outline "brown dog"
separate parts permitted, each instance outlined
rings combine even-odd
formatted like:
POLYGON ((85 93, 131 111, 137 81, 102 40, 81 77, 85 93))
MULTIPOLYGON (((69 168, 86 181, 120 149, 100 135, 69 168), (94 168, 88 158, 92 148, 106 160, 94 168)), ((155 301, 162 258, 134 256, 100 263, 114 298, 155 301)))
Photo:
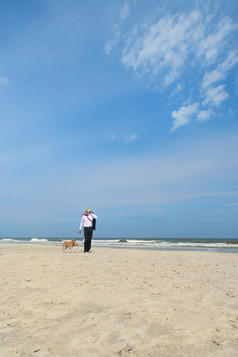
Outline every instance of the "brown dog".
POLYGON ((65 241, 63 244, 63 250, 64 252, 67 248, 71 249, 69 250, 72 251, 72 247, 74 246, 78 246, 78 243, 75 241, 65 241))

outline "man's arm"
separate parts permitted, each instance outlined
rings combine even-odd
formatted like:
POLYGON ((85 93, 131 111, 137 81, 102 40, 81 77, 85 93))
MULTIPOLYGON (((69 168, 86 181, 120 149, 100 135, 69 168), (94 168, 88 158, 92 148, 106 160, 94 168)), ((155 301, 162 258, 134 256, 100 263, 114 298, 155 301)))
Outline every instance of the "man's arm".
POLYGON ((82 216, 79 230, 79 234, 81 234, 81 230, 83 225, 83 216, 82 216))
POLYGON ((90 213, 94 219, 97 219, 97 216, 92 212, 90 212, 90 213))

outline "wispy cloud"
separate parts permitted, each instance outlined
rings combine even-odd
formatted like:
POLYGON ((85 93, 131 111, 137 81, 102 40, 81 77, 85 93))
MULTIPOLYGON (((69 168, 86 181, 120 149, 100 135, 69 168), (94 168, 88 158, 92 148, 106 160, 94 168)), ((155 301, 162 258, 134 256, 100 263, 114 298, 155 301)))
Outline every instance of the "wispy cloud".
POLYGON ((15 192, 11 194, 4 194, 1 196, 0 197, 0 201, 10 204, 17 204, 24 203, 25 201, 24 197, 19 194, 15 192))
POLYGON ((161 213, 165 210, 161 208, 142 208, 138 210, 136 210, 141 212, 156 213, 161 213))
POLYGON ((119 216, 123 216, 127 213, 123 210, 119 210, 115 212, 114 215, 119 216))
POLYGON ((139 138, 138 134, 133 133, 131 134, 126 135, 125 140, 126 143, 129 143, 134 141, 139 138))
POLYGON ((214 63, 219 55, 220 53, 224 51, 224 42, 226 42, 230 39, 228 37, 230 33, 236 29, 237 27, 229 17, 225 16, 217 23, 216 15, 215 17, 210 14, 206 16, 201 16, 201 21, 203 17, 204 24, 202 27, 202 22, 200 22, 201 36, 198 37, 199 42, 199 46, 197 50, 198 55, 205 58, 208 64, 214 63))
POLYGON ((225 203, 227 204, 223 204, 223 206, 228 207, 238 206, 238 203, 225 203))
POLYGON ((154 23, 146 22, 134 28, 132 32, 127 37, 127 42, 125 45, 121 59, 122 63, 128 68, 132 68, 135 71, 141 71, 151 76, 156 77, 164 68, 166 72, 164 77, 164 84, 170 84, 179 74, 179 69, 184 62, 187 51, 187 46, 180 46, 180 44, 185 43, 184 37, 191 26, 197 22, 198 13, 194 12, 189 16, 185 22, 184 14, 178 17, 174 16, 164 16, 154 23))
POLYGON ((214 116, 214 112, 229 96, 225 86, 225 81, 229 71, 238 63, 238 53, 234 48, 233 39, 237 26, 231 18, 225 15, 217 21, 216 14, 206 12, 201 9, 186 13, 180 12, 173 14, 167 14, 156 19, 147 17, 145 21, 138 23, 124 36, 125 40, 121 53, 120 61, 127 69, 131 69, 139 78, 144 77, 155 87, 161 90, 171 90, 174 96, 177 87, 183 88, 182 78, 190 75, 190 81, 186 83, 186 88, 190 87, 190 98, 184 98, 184 104, 176 110, 172 111, 172 116, 174 120, 172 131, 190 122, 193 118, 200 122, 209 120, 214 116), (196 76, 190 74, 196 70, 196 76), (195 92, 194 87, 201 88, 195 92))
POLYGON ((125 21, 129 15, 130 7, 130 6, 129 2, 125 2, 120 12, 118 22, 114 25, 113 32, 113 38, 105 44, 105 52, 109 55, 110 55, 112 51, 117 45, 121 36, 122 31, 122 27, 125 21))
POLYGON ((196 121, 199 122, 203 122, 208 120, 215 115, 214 114, 214 113, 212 109, 210 108, 207 110, 205 110, 198 112, 196 121))
POLYGON ((122 63, 127 67, 144 74, 148 74, 156 80, 159 74, 162 79, 162 83, 165 87, 174 82, 177 78, 181 76, 182 72, 191 59, 197 60, 205 65, 213 64, 219 55, 223 50, 223 42, 227 37, 236 27, 230 18, 225 17, 215 26, 213 17, 204 15, 201 10, 196 10, 189 13, 179 13, 172 15, 167 15, 152 23, 148 21, 138 25, 127 35, 127 41, 125 45, 121 59, 122 63))
POLYGON ((8 78, 0 75, 0 85, 8 84, 8 78))
POLYGON ((219 106, 228 96, 228 94, 225 90, 225 85, 219 85, 219 86, 211 88, 208 89, 205 94, 206 95, 206 99, 202 102, 203 105, 210 104, 215 106, 219 106))
POLYGON ((220 81, 224 79, 225 78, 225 74, 221 71, 217 69, 215 69, 210 72, 206 73, 205 74, 202 81, 202 88, 205 90, 218 81, 220 81))
POLYGON ((186 106, 188 107, 181 107, 178 111, 174 111, 172 112, 172 116, 174 119, 173 127, 172 127, 171 131, 175 131, 178 127, 183 126, 189 123, 194 115, 197 114, 198 110, 199 103, 194 103, 191 105, 186 106))
POLYGON ((130 5, 129 2, 125 2, 122 8, 120 15, 120 22, 123 23, 125 21, 129 14, 130 9, 130 5))
POLYGON ((160 214, 164 212, 164 209, 162 208, 151 208, 145 207, 147 208, 134 208, 119 210, 114 213, 114 215, 119 216, 123 216, 136 214, 140 213, 151 214, 155 213, 156 214, 160 214))

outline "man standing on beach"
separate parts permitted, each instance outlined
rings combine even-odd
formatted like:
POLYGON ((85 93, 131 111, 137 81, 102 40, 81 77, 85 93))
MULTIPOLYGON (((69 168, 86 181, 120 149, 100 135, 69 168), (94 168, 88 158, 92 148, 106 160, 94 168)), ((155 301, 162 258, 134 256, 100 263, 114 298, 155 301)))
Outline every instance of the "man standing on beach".
POLYGON ((85 207, 85 212, 81 217, 81 221, 79 230, 79 234, 81 234, 81 230, 83 226, 84 228, 84 239, 85 237, 84 244, 84 253, 89 253, 91 248, 91 242, 93 234, 93 219, 97 219, 97 216, 87 207, 86 209, 85 207))

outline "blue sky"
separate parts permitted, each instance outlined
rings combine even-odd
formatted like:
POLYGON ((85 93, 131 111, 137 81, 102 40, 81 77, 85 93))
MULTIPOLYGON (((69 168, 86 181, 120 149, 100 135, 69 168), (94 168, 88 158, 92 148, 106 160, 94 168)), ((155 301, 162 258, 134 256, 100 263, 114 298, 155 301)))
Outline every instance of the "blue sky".
POLYGON ((207 237, 222 238, 238 236, 238 64, 238 1, 205 1, 137 0, 125 1, 21 0, 1 0, 0 5, 0 122, 0 237, 77 237, 81 213, 87 205, 99 216, 95 237, 207 237))

